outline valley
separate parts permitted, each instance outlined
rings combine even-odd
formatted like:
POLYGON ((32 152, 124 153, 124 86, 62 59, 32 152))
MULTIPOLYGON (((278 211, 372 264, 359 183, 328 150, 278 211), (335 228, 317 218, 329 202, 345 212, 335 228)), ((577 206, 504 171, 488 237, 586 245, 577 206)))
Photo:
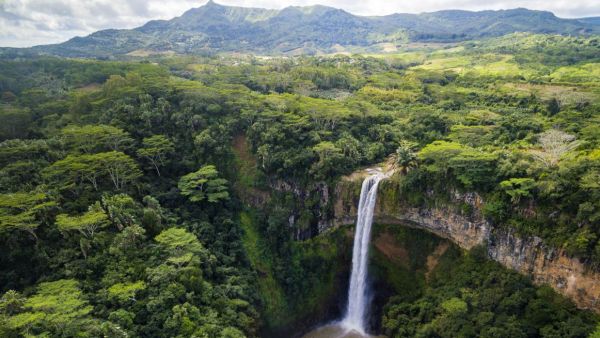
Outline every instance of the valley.
POLYGON ((477 12, 457 11, 366 17, 323 6, 291 7, 279 10, 225 6, 211 2, 170 20, 152 21, 136 29, 102 31, 59 44, 0 51, 0 337, 302 337, 307 338, 356 337, 559 337, 596 338, 600 336, 600 37, 595 19, 561 19, 548 12, 521 9, 477 12))

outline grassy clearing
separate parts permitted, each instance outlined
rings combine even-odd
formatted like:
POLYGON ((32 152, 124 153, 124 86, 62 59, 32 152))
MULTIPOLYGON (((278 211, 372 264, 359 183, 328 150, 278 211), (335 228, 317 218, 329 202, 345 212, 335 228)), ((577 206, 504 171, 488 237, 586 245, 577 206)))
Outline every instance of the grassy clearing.
POLYGON ((430 59, 424 62, 424 64, 412 68, 415 68, 413 69, 432 70, 438 71, 443 70, 461 72, 466 68, 472 66, 474 60, 468 57, 462 56, 453 56, 455 57, 438 58, 430 59))

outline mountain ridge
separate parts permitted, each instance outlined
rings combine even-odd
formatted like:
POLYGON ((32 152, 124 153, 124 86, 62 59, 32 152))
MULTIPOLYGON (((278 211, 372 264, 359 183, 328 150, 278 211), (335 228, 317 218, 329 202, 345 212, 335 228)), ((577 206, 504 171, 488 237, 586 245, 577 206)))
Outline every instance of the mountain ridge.
POLYGON ((341 9, 319 5, 303 7, 291 6, 280 10, 245 7, 226 6, 209 1, 205 5, 187 10, 180 16, 167 20, 152 20, 141 26, 131 29, 109 29, 96 32, 84 37, 76 37, 59 44, 35 46, 27 49, 4 49, 4 55, 7 50, 70 57, 107 58, 126 55, 142 51, 149 54, 158 53, 201 54, 219 52, 244 52, 262 54, 284 54, 295 53, 308 54, 332 52, 341 46, 349 50, 378 49, 377 44, 396 44, 410 42, 452 42, 498 36, 516 32, 586 35, 600 33, 600 18, 562 19, 547 11, 540 11, 521 8, 502 10, 469 11, 463 10, 446 10, 416 14, 398 13, 382 16, 358 16, 341 9))

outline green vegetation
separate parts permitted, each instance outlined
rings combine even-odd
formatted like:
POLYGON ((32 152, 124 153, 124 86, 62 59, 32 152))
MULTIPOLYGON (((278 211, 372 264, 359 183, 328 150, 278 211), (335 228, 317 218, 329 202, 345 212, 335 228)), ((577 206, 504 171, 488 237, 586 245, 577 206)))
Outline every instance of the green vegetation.
POLYGON ((179 180, 178 187, 180 190, 182 195, 186 196, 193 202, 199 202, 205 200, 212 203, 222 200, 228 199, 229 195, 227 191, 227 180, 218 177, 219 174, 214 165, 202 166, 198 171, 185 175, 179 180))
POLYGON ((243 244, 246 249, 252 265, 258 275, 258 287, 261 297, 263 319, 269 329, 265 334, 276 337, 290 335, 307 329, 321 321, 341 297, 345 297, 346 291, 338 288, 339 283, 344 283, 347 276, 351 243, 351 238, 345 234, 344 229, 340 229, 321 236, 299 242, 291 240, 287 215, 294 210, 289 208, 290 196, 278 196, 287 201, 289 205, 280 205, 275 198, 262 211, 252 210, 241 213, 241 225, 244 230, 243 244))
MULTIPOLYGON (((63 280, 51 282, 40 283, 36 294, 26 299, 14 299, 6 300, 11 302, 13 315, 8 318, 6 322, 7 328, 28 335, 32 334, 66 336, 75 335, 79 332, 93 329, 93 323, 85 317, 92 311, 92 307, 82 297, 82 293, 76 280, 63 280)), ((119 332, 118 327, 110 328, 119 332)))
MULTIPOLYGON (((393 55, 262 58, 247 56, 167 56, 127 62, 56 59, 45 57, 0 60, 0 215, 0 336, 221 337, 285 336, 335 315, 349 266, 351 237, 345 229, 322 232, 331 213, 335 182, 359 168, 389 159, 402 174, 382 184, 394 186, 384 192, 415 206, 450 202, 454 192, 476 192, 482 197, 485 216, 496 225, 513 228, 522 234, 540 236, 545 243, 581 259, 591 268, 600 267, 600 78, 595 70, 600 58, 598 39, 517 33, 483 41, 469 41, 452 48, 426 49, 393 55)), ((476 336, 581 337, 593 331, 598 319, 546 289, 533 287, 528 280, 483 259, 478 251, 465 255, 450 249, 432 275, 418 270, 433 248, 407 235, 416 244, 414 261, 399 269, 384 256, 375 257, 380 275, 399 295, 414 271, 418 281, 409 298, 393 298, 385 309, 382 328, 394 336, 476 336)), ((390 229, 391 236, 404 237, 402 230, 390 229)))
POLYGON ((431 274, 427 285, 417 297, 393 296, 385 307, 382 326, 385 333, 391 337, 578 337, 586 338, 594 328, 594 316, 590 313, 578 313, 572 304, 565 300, 548 287, 534 288, 530 281, 514 272, 507 272, 499 264, 488 261, 482 248, 476 248, 465 254, 454 248, 450 248, 439 260, 438 264, 431 274))
POLYGON ((460 250, 457 246, 426 232, 400 225, 376 225, 373 236, 372 263, 371 269, 379 296, 376 301, 384 303, 381 325, 382 332, 391 338, 402 337, 585 337, 594 330, 597 316, 589 312, 578 312, 575 307, 547 286, 535 288, 528 279, 515 272, 507 271, 500 264, 487 260, 485 248, 477 247, 467 252, 460 250))

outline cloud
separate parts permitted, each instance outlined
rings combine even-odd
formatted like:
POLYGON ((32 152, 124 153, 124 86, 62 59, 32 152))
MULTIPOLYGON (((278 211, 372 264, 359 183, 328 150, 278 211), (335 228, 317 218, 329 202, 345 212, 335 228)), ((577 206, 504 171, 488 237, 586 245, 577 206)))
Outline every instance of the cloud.
MULTIPOLYGON (((98 30, 110 28, 132 28, 154 19, 167 19, 180 15, 187 9, 203 5, 206 0, 30 0, 0 0, 0 46, 22 47, 35 45, 61 42, 73 37, 86 35, 98 30)), ((394 13, 416 13, 446 9, 466 9, 470 10, 501 9, 521 7, 551 11, 562 17, 600 16, 600 5, 597 0, 418 0, 289 0, 216 0, 220 4, 250 7, 281 8, 292 5, 301 6, 320 4, 344 9, 354 14, 363 15, 382 15, 394 13)))
POLYGON ((116 0, 0 0, 0 46, 7 46, 20 47, 61 42, 73 37, 86 35, 98 30, 110 28, 133 28, 153 19, 168 19, 181 14, 186 10, 192 7, 202 5, 198 1, 186 0, 116 0))

